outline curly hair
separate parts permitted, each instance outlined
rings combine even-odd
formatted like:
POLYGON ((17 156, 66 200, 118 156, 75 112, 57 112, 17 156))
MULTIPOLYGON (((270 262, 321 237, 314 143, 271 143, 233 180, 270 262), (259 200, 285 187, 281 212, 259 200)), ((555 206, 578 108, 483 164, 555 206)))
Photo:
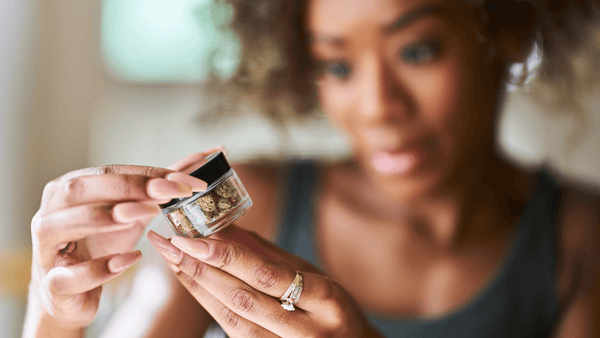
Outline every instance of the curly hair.
MULTIPOLYGON (((235 74, 224 82, 215 79, 210 87, 215 97, 229 99, 219 100, 220 112, 235 110, 238 104, 252 105, 276 120, 281 120, 287 116, 301 116, 316 110, 318 106, 314 84, 314 68, 308 53, 306 33, 303 29, 304 7, 308 1, 298 0, 214 0, 233 7, 234 15, 230 26, 238 35, 242 48, 241 61, 235 74)), ((600 69, 600 53, 598 49, 598 36, 594 36, 592 28, 596 21, 600 0, 477 0, 458 0, 473 8, 473 12, 490 39, 497 42, 502 36, 508 35, 527 42, 523 60, 512 61, 522 66, 523 72, 511 81, 522 85, 535 74, 535 81, 527 81, 527 88, 541 101, 554 106, 571 107, 577 104, 573 91, 587 87, 596 80, 596 71, 600 69), (532 50, 541 51, 541 60, 534 69, 528 66, 527 58, 532 50)))

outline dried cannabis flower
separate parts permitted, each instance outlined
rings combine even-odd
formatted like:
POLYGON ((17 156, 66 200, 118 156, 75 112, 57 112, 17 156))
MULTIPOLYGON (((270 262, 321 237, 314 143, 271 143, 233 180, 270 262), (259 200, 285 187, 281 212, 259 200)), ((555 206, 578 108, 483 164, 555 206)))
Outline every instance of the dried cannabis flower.
POLYGON ((193 171, 190 175, 203 180, 210 186, 206 192, 199 192, 188 198, 174 199, 162 206, 163 212, 177 234, 183 236, 192 238, 209 236, 239 218, 251 207, 252 202, 236 174, 226 161, 223 153, 219 152, 208 157, 205 164, 193 171))

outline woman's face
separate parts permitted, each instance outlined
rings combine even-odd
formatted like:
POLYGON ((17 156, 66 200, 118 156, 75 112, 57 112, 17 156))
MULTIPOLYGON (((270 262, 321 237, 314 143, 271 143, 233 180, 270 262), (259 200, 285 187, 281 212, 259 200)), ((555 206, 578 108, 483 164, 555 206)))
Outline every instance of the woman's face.
POLYGON ((465 170, 479 147, 493 139, 491 125, 490 94, 489 81, 481 80, 482 49, 476 41, 472 22, 461 15, 452 1, 406 0, 311 0, 307 10, 307 25, 312 56, 320 65, 319 97, 323 109, 350 137, 357 160, 390 195, 400 199, 411 199, 440 187, 451 178, 465 170))

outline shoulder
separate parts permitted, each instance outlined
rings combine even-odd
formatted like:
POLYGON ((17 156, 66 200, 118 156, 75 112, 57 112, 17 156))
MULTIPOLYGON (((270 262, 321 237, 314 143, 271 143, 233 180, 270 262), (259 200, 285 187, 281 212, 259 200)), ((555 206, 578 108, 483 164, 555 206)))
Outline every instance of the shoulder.
POLYGON ((271 239, 276 231, 278 221, 277 216, 279 206, 277 202, 278 198, 278 194, 281 184, 281 174, 284 164, 272 162, 265 162, 261 163, 251 163, 233 164, 232 166, 253 201, 253 206, 247 213, 236 222, 237 225, 247 230, 254 232, 267 239, 271 239))
POLYGON ((561 308, 559 320, 556 330, 556 337, 596 337, 600 336, 600 273, 600 194, 591 190, 566 186, 562 188, 562 197, 559 209, 557 239, 557 266, 558 298, 561 308))
POLYGON ((600 192, 571 186, 561 186, 562 194, 557 222, 557 253, 559 280, 560 294, 564 295, 591 291, 600 276, 600 192))
POLYGON ((573 253, 577 252, 581 254, 585 250, 589 250, 593 248, 593 244, 600 245, 600 238, 597 236, 600 230, 600 193, 598 192, 571 187, 562 187, 561 200, 558 217, 558 241, 564 249, 570 249, 566 252, 573 253))

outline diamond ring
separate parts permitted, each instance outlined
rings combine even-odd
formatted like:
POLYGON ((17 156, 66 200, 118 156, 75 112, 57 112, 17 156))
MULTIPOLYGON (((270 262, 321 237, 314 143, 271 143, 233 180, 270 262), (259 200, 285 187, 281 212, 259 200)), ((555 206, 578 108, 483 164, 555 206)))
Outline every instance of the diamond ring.
POLYGON ((294 279, 284 294, 280 299, 281 306, 288 311, 295 311, 294 304, 296 304, 300 298, 302 292, 303 284, 303 278, 301 274, 297 271, 294 279))

